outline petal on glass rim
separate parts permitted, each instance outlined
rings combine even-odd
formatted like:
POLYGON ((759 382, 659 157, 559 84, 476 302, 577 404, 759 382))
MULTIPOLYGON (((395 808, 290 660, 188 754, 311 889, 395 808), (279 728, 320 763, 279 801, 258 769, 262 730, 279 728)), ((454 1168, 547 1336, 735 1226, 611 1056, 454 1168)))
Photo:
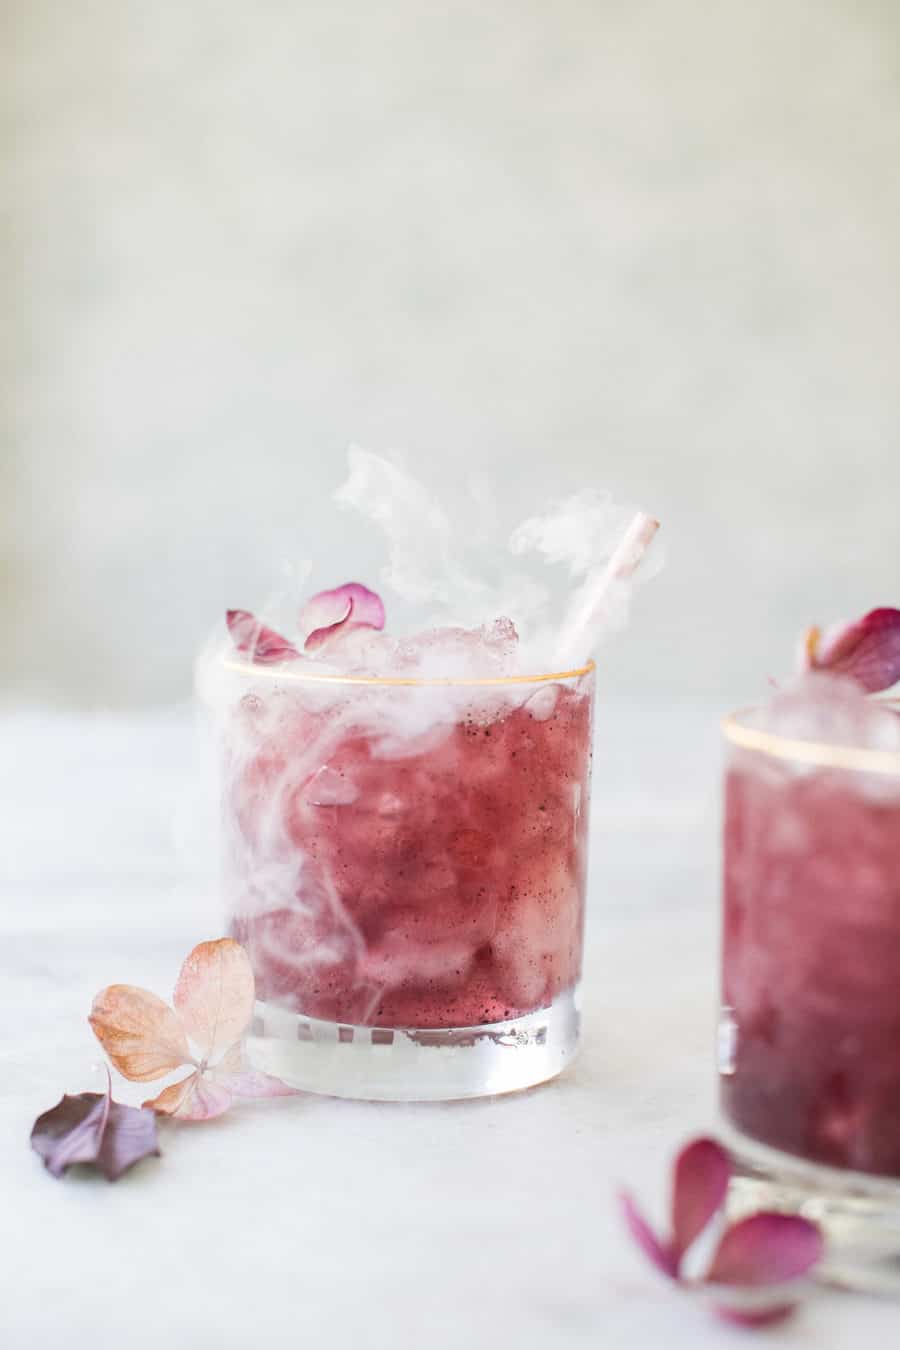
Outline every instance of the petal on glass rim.
POLYGON ((226 623, 233 641, 238 651, 249 656, 254 661, 261 664, 270 664, 297 659, 301 655, 292 644, 272 629, 264 625, 250 611, 230 610, 226 612, 226 623))
POLYGON ((817 1225, 800 1216, 771 1212, 760 1212, 741 1220, 726 1230, 716 1251, 705 1279, 708 1284, 755 1286, 786 1283, 805 1275, 823 1255, 824 1243, 821 1231, 817 1225))
POLYGON ((185 959, 175 988, 173 1000, 187 1034, 199 1050, 204 1061, 215 1060, 240 1040, 252 1016, 255 994, 255 983, 249 959, 244 949, 232 938, 199 943, 185 959))
POLYGON ((716 1140, 701 1137, 687 1144, 678 1154, 673 1169, 672 1200, 673 1257, 678 1265, 686 1251, 724 1204, 731 1173, 731 1164, 727 1153, 716 1140))
POLYGON ((824 634, 816 627, 809 629, 804 640, 802 658, 804 668, 842 675, 851 678, 868 693, 875 693, 889 688, 900 680, 900 609, 883 607, 871 611, 860 620, 836 626, 824 634))
POLYGON ((672 1250, 662 1243, 639 1210, 630 1194, 623 1191, 619 1195, 620 1208, 627 1227, 635 1241, 649 1259, 668 1277, 674 1279, 678 1279, 678 1263, 672 1250))
POLYGON ((346 583, 340 587, 320 592, 311 598, 304 607, 300 616, 300 628, 308 631, 303 650, 316 651, 340 630, 353 627, 368 627, 379 630, 384 629, 385 613, 383 603, 378 595, 359 583, 346 583))
POLYGON ((150 1081, 161 1077, 193 1061, 181 1021, 169 1005, 149 991, 129 985, 114 985, 103 990, 94 998, 89 1023, 115 1068, 131 1081, 150 1081))

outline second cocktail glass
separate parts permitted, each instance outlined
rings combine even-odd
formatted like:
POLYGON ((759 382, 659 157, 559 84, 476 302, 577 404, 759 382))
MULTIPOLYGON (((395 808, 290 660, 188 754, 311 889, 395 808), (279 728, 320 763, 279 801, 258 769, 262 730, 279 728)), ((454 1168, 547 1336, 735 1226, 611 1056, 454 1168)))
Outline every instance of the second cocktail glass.
MULTIPOLYGON (((833 1241, 831 1270, 840 1280, 859 1286, 898 1289, 900 1262, 900 753, 864 743, 838 743, 772 733, 758 711, 725 720, 728 754, 725 812, 723 964, 719 1051, 722 1108, 743 1170, 736 1189, 750 1207, 784 1207, 823 1221, 833 1241)), ((891 719, 890 705, 873 703, 870 717, 891 719)), ((857 718, 860 709, 848 702, 847 713, 857 718)), ((890 742, 890 720, 880 724, 890 742)))

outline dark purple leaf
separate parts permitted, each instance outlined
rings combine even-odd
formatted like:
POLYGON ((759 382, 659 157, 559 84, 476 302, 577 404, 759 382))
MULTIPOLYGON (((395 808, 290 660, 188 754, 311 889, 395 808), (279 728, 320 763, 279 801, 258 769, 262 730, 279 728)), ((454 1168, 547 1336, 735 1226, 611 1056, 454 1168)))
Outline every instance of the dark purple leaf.
POLYGON ((639 1211, 632 1197, 626 1192, 621 1192, 619 1198, 621 1210, 627 1226, 632 1236, 648 1258, 666 1275, 677 1280, 678 1274, 677 1262, 672 1251, 662 1243, 639 1211))
POLYGON ((58 1104, 37 1118, 31 1134, 31 1147, 41 1156, 48 1171, 58 1179, 73 1163, 93 1164, 112 1182, 142 1158, 153 1155, 159 1156, 155 1114, 151 1111, 114 1102, 109 1094, 83 1093, 75 1096, 64 1095, 58 1104))
POLYGON ((770 1212, 759 1212, 737 1222, 724 1233, 706 1277, 707 1283, 743 1286, 754 1286, 785 1283, 803 1276, 821 1258, 824 1248, 823 1237, 817 1225, 799 1216, 770 1212))
POLYGON ((249 656, 254 661, 261 664, 271 664, 298 659, 300 654, 294 646, 275 631, 265 626, 250 611, 230 610, 226 614, 226 622, 233 641, 238 651, 249 656))
POLYGON ((672 1209, 673 1254, 677 1266, 687 1250, 723 1205, 726 1197, 731 1171, 730 1159, 721 1145, 711 1138, 698 1138, 684 1147, 676 1159, 673 1170, 672 1209))

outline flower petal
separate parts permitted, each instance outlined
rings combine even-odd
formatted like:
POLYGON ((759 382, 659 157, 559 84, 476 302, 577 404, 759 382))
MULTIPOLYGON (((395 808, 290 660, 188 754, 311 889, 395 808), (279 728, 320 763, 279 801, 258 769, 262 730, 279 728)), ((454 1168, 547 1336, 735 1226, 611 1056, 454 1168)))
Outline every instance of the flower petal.
POLYGON ((300 616, 300 627, 309 631, 303 649, 308 652, 317 650, 339 631, 359 627, 368 627, 379 630, 384 628, 385 614, 383 603, 378 595, 358 583, 347 583, 340 587, 318 593, 304 606, 300 616))
POLYGON ((90 1025, 116 1069, 132 1081, 146 1081, 160 1078, 187 1063, 193 1062, 182 1024, 172 1008, 151 992, 130 985, 112 985, 95 996, 89 1020, 90 1025))
POLYGON ((723 1205, 726 1197, 731 1171, 730 1159, 722 1146, 711 1138, 698 1138, 684 1147, 676 1159, 673 1170, 672 1211, 673 1252, 678 1265, 685 1252, 723 1205))
POLYGON ((154 1099, 143 1104, 158 1113, 188 1121, 202 1121, 215 1118, 228 1110, 232 1103, 231 1093, 224 1087, 212 1081, 207 1074, 198 1071, 165 1089, 154 1099))
POLYGON ((803 664, 807 668, 843 675, 853 679, 867 692, 874 693, 889 688, 900 680, 900 609, 883 607, 871 611, 860 620, 836 626, 823 636, 817 628, 810 629, 806 636, 803 653, 803 664))
POLYGON ((784 1283, 804 1275, 822 1256, 824 1249, 822 1233, 817 1225, 799 1216, 770 1212, 759 1212, 737 1222, 725 1231, 706 1277, 708 1283, 752 1286, 784 1283))
POLYGON ((648 1258, 666 1275, 674 1280, 678 1278, 677 1262, 672 1251, 662 1243, 642 1215, 629 1193, 622 1191, 619 1196, 620 1208, 626 1224, 632 1236, 648 1258))
POLYGON ((243 948, 231 938, 199 943, 187 957, 182 967, 174 993, 174 1004, 180 1015, 187 1034, 198 1048, 204 1060, 214 1060, 241 1038, 252 1016, 255 994, 254 979, 249 959, 243 948))
POLYGON ((261 664, 271 664, 298 659, 300 654, 292 644, 272 629, 265 626, 251 612, 239 610, 229 610, 226 614, 226 623, 237 650, 248 655, 255 662, 261 664))
POLYGON ((109 1089, 106 1094, 88 1093, 63 1097, 56 1107, 42 1114, 35 1122, 31 1137, 32 1148, 41 1156, 48 1171, 58 1179, 73 1163, 93 1164, 113 1182, 143 1157, 159 1154, 155 1118, 152 1112, 113 1102, 109 1089))

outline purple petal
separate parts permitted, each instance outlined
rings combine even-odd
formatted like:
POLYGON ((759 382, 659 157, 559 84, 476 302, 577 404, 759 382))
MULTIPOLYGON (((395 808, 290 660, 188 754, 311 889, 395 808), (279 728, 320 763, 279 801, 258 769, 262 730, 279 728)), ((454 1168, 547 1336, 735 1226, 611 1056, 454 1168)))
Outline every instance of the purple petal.
POLYGON ((817 628, 810 629, 804 643, 804 662, 808 668, 850 677, 867 692, 873 693, 890 688, 900 679, 900 609, 882 607, 872 611, 859 620, 838 626, 822 636, 817 628))
POLYGON ((784 1283, 804 1275, 821 1258, 824 1248, 823 1236, 817 1225, 799 1216, 768 1212, 761 1212, 735 1223, 724 1234, 705 1279, 709 1283, 752 1286, 784 1283))
POLYGON ((626 1224, 632 1236, 648 1258, 668 1277, 674 1279, 678 1278, 677 1262, 672 1251, 661 1242, 638 1209, 633 1199, 628 1193, 623 1191, 619 1196, 620 1208, 626 1224))
POLYGON ((57 1179, 74 1163, 94 1164, 112 1182, 145 1156, 159 1156, 155 1117, 151 1111, 131 1107, 112 1101, 109 1091, 104 1095, 89 1093, 63 1097, 56 1107, 42 1114, 35 1122, 31 1137, 32 1148, 41 1156, 48 1171, 57 1179))
POLYGON ((672 1211, 673 1252, 678 1265, 685 1252, 723 1205, 727 1191, 732 1167, 726 1151, 714 1139, 698 1138, 684 1147, 676 1159, 673 1170, 672 1211))
POLYGON ((300 616, 300 627, 310 631, 304 645, 305 651, 316 651, 340 630, 361 627, 368 627, 378 630, 383 629, 385 621, 384 607, 379 595, 358 583, 347 583, 337 588, 321 592, 311 598, 304 607, 300 616))
POLYGON ((261 664, 270 664, 297 659, 300 654, 292 644, 273 630, 265 626, 250 611, 230 610, 226 614, 226 622, 233 641, 239 652, 250 656, 251 660, 261 664))

